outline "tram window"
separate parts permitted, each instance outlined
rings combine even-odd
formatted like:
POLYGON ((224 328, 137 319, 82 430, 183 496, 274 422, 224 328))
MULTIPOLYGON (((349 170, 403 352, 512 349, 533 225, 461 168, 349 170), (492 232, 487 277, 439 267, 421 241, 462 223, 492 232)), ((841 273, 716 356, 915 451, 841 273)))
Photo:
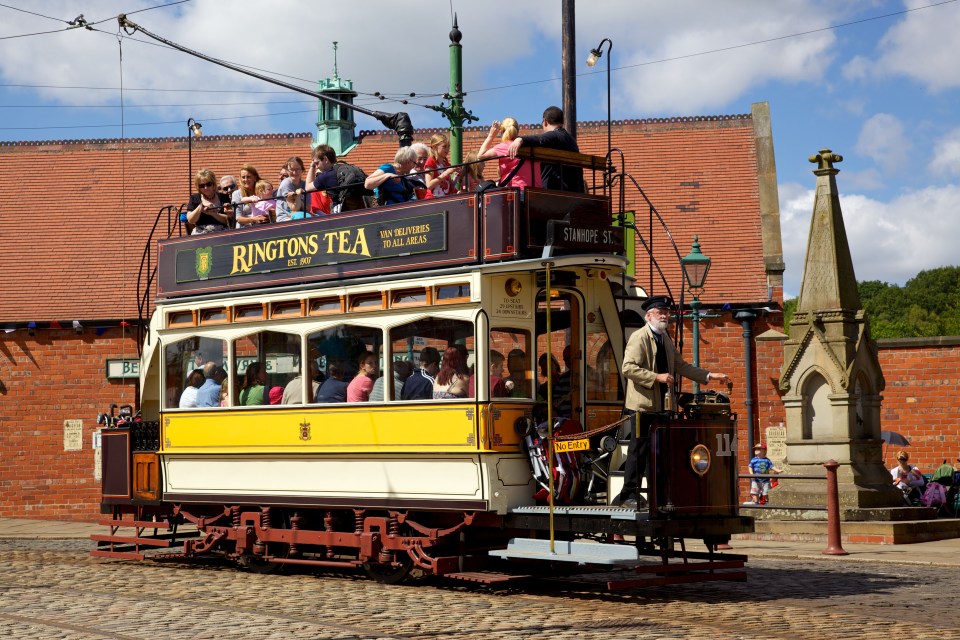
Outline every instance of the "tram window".
POLYGON ((383 294, 379 293, 372 294, 366 294, 351 296, 349 306, 351 311, 355 311, 373 309, 380 309, 384 307, 384 301, 383 294))
POLYGON ((219 308, 205 309, 201 310, 200 315, 200 325, 213 324, 220 324, 229 321, 229 315, 226 307, 217 307, 219 308))
MULTIPOLYGON (((227 352, 225 340, 194 336, 168 344, 164 347, 165 379, 165 407, 169 409, 178 408, 192 408, 197 406, 197 396, 198 386, 187 384, 191 382, 201 384, 205 382, 202 371, 205 365, 211 362, 225 366, 227 352), (200 370, 199 379, 196 375, 190 381, 191 373, 200 370)), ((229 378, 223 384, 231 382, 229 378)))
MULTIPOLYGON (((368 351, 374 353, 377 362, 376 373, 368 370, 366 375, 379 377, 382 371, 383 353, 383 336, 382 329, 352 324, 340 324, 308 335, 308 349, 315 354, 319 372, 324 380, 313 400, 324 403, 347 402, 347 387, 359 375, 365 375, 360 370, 360 357, 368 351)), ((363 384, 368 400, 370 384, 363 384)))
POLYGON ((460 283, 462 284, 444 285, 440 285, 435 288, 435 296, 434 298, 437 303, 449 303, 469 300, 471 295, 470 283, 460 283))
POLYGON ((586 354, 587 401, 605 401, 622 403, 624 396, 620 373, 614 355, 609 338, 605 331, 601 333, 588 333, 586 354))
POLYGON ((235 321, 248 321, 262 319, 265 317, 265 309, 263 304, 259 304, 255 305, 248 305, 235 307, 233 316, 235 321))
POLYGON ((457 374, 463 378, 466 384, 453 386, 452 393, 447 385, 438 385, 438 395, 448 391, 454 399, 474 396, 469 389, 469 380, 473 372, 475 344, 473 323, 467 321, 443 318, 426 318, 394 327, 390 331, 390 353, 394 361, 409 361, 415 380, 412 376, 404 382, 405 393, 395 386, 390 397, 394 400, 433 399, 433 386, 423 382, 419 372, 421 355, 430 355, 435 359, 439 358, 441 362, 431 363, 425 369, 432 378, 439 372, 443 356, 447 349, 453 348, 459 351, 460 369, 457 374))
MULTIPOLYGON (((492 366, 497 357, 494 353, 502 355, 505 359, 505 365, 500 376, 503 380, 506 396, 512 398, 531 399, 533 395, 533 378, 531 364, 532 357, 530 331, 519 329, 498 327, 490 330, 489 347, 491 354, 490 362, 492 366)), ((491 388, 491 396, 496 390, 495 383, 491 388)))
MULTIPOLYGON (((299 336, 274 331, 262 331, 236 339, 233 344, 234 350, 234 360, 232 394, 235 406, 279 404, 286 388, 291 383, 298 388, 301 384, 300 377, 302 372, 301 359, 301 342, 299 336)), ((302 393, 293 396, 300 399, 302 393)), ((296 391, 292 387, 290 392, 296 391)))
POLYGON ((293 317, 302 315, 303 309, 303 304, 299 301, 292 301, 276 302, 271 305, 271 318, 278 318, 293 317))
POLYGON ((323 315, 343 312, 343 303, 341 297, 316 298, 309 301, 309 315, 323 315))
POLYGON ((419 288, 418 289, 395 291, 391 293, 391 307, 398 307, 420 305, 430 303, 428 296, 428 289, 419 288))
POLYGON ((196 316, 193 310, 189 311, 171 312, 168 316, 168 327, 194 326, 196 323, 196 316))
POLYGON ((552 290, 550 305, 550 333, 546 334, 547 322, 547 304, 545 291, 539 292, 537 304, 537 397, 543 401, 552 396, 554 415, 569 417, 579 420, 583 404, 581 392, 582 355, 581 334, 583 327, 581 320, 581 306, 579 296, 569 290, 552 290), (548 350, 552 359, 552 370, 549 379, 553 387, 548 387, 548 350))

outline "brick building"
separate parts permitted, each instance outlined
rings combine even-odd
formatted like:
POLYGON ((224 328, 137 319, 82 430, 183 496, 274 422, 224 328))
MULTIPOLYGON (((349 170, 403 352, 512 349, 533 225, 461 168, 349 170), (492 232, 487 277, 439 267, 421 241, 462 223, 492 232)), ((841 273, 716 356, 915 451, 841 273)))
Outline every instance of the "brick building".
MULTIPOLYGON (((106 361, 137 358, 138 301, 150 312, 149 298, 138 298, 138 279, 147 239, 156 224, 163 238, 173 217, 160 209, 185 202, 189 180, 187 141, 168 139, 80 140, 0 144, 0 169, 11 185, 36 185, 36 175, 53 176, 53 207, 1 204, 0 225, 0 353, 0 516, 93 519, 98 511, 99 483, 94 476, 96 415, 114 403, 135 403, 135 380, 107 378, 106 361)), ((730 373, 735 385, 732 397, 743 430, 750 423, 759 438, 763 428, 784 422, 777 386, 782 357, 782 314, 761 312, 747 323, 733 317, 739 310, 780 309, 783 269, 772 140, 766 104, 758 104, 746 115, 613 122, 613 144, 624 151, 624 170, 635 178, 670 230, 680 255, 687 254, 695 234, 713 263, 702 299, 709 317, 701 323, 701 359, 704 366, 730 373), (752 408, 747 411, 745 360, 750 345, 752 408), (753 337, 744 340, 745 326, 753 337)), ((242 164, 254 164, 264 178, 276 180, 280 165, 290 156, 309 157, 312 136, 305 134, 204 137, 192 142, 192 166, 236 176, 242 164)), ((680 266, 667 235, 651 217, 650 207, 631 183, 627 190, 627 208, 636 212, 636 223, 663 269, 672 294, 679 298, 682 281, 680 266)), ((391 132, 360 132, 344 157, 369 173, 392 157, 398 141, 391 132)), ((606 123, 580 123, 577 137, 583 152, 603 155, 606 148, 606 123)), ((636 245, 638 283, 651 294, 667 293, 667 287, 651 271, 642 243, 636 245)), ((487 128, 466 129, 464 150, 478 148, 487 128)), ((888 402, 884 404, 884 420, 900 414, 888 402)), ((887 372, 889 397, 897 386, 895 374, 887 372)), ((416 138, 422 141, 437 130, 419 130, 416 138)), ((747 436, 742 431, 740 454, 745 456, 747 436)), ((903 346, 903 360, 914 350, 903 346)), ((689 360, 689 322, 685 333, 689 360)))

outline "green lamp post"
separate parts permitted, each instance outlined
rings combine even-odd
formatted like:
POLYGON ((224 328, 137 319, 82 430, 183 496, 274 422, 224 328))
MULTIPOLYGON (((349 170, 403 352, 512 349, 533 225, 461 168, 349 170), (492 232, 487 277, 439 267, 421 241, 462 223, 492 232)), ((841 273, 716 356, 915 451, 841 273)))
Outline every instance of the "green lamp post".
MULTIPOLYGON (((695 236, 690 253, 681 259, 681 264, 684 276, 687 282, 688 288, 693 297, 691 304, 693 336, 693 366, 699 366, 699 337, 700 305, 699 294, 703 289, 706 278, 711 265, 711 259, 701 252, 698 236, 695 236)), ((699 383, 693 382, 694 393, 700 393, 699 383)))

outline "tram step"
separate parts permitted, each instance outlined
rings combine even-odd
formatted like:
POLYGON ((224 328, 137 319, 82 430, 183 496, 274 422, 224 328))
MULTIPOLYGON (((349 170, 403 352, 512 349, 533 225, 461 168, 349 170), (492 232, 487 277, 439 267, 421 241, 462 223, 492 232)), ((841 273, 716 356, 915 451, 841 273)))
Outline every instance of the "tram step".
POLYGON ((522 538, 512 538, 505 549, 488 551, 489 555, 503 558, 518 559, 535 559, 597 565, 636 564, 638 557, 637 549, 629 545, 616 545, 577 541, 554 541, 554 548, 551 552, 550 540, 522 538))
POLYGON ((170 547, 171 543, 169 539, 145 538, 133 536, 121 536, 93 534, 90 537, 93 541, 105 543, 126 544, 131 544, 152 547, 170 547))
POLYGON ((522 580, 531 578, 533 574, 510 574, 491 571, 476 571, 472 572, 462 572, 446 574, 444 577, 459 580, 484 584, 491 584, 522 580))
POLYGON ((148 529, 159 529, 168 530, 172 527, 169 522, 165 521, 156 522, 156 521, 117 520, 110 519, 103 519, 98 521, 101 526, 120 527, 132 527, 148 529))
POLYGON ((115 559, 142 560, 146 557, 142 553, 125 551, 112 551, 95 549, 90 551, 90 555, 96 557, 101 557, 115 559))

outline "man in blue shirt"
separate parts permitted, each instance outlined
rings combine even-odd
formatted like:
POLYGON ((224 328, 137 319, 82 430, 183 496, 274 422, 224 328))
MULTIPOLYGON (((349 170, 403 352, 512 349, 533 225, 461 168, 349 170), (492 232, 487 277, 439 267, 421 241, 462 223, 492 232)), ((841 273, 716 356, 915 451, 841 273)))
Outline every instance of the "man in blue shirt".
POLYGON ((227 374, 223 367, 213 362, 209 362, 204 365, 205 382, 199 389, 197 393, 197 407, 211 407, 220 406, 220 397, 223 381, 227 378, 227 374))

